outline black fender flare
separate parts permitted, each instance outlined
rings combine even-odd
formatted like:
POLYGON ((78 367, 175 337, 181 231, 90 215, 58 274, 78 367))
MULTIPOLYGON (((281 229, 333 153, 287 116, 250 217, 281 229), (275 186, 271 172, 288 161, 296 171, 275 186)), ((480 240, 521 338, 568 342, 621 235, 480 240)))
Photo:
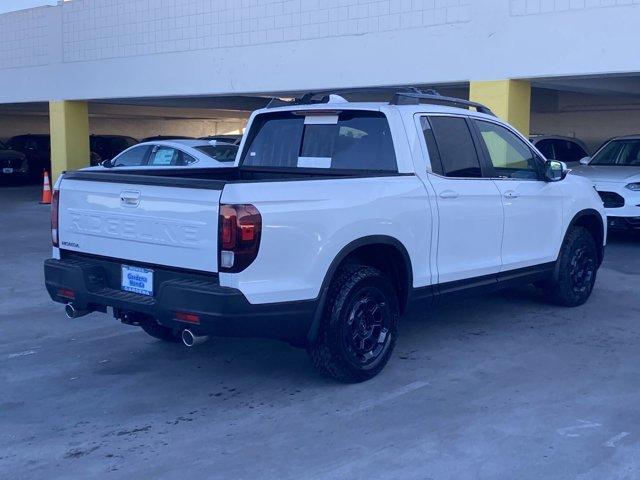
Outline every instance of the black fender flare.
POLYGON ((413 283, 413 274, 411 260, 407 250, 403 243, 394 237, 386 235, 373 235, 360 238, 353 241, 344 246, 332 261, 324 277, 317 300, 316 310, 307 336, 307 340, 310 344, 317 338, 320 322, 324 307, 328 290, 331 282, 337 270, 343 261, 351 254, 359 248, 370 245, 388 245, 397 249, 400 253, 404 261, 407 274, 407 291, 409 296, 413 283))
POLYGON ((588 217, 596 219, 601 229, 601 236, 596 238, 599 257, 599 264, 602 263, 604 256, 604 239, 606 235, 607 224, 602 218, 601 214, 597 210, 588 208, 580 211, 574 215, 565 232, 565 238, 570 229, 576 225, 582 219, 588 217))

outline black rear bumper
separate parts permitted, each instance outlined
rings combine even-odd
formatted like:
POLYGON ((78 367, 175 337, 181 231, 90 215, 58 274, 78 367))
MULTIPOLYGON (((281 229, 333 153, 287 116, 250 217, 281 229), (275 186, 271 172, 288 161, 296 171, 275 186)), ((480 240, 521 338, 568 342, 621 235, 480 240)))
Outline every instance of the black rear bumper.
POLYGON ((120 270, 122 264, 135 265, 135 262, 89 257, 74 256, 70 258, 46 260, 44 266, 46 288, 52 299, 60 303, 73 303, 76 309, 105 312, 108 306, 121 312, 142 314, 154 317, 162 325, 179 329, 188 328, 198 335, 206 334, 214 336, 272 338, 299 344, 305 342, 316 311, 317 301, 288 302, 273 304, 251 304, 239 290, 219 285, 218 276, 186 272, 154 266, 154 297, 127 292, 120 289, 120 270), (187 322, 175 318, 178 312, 197 316, 199 323, 187 322))

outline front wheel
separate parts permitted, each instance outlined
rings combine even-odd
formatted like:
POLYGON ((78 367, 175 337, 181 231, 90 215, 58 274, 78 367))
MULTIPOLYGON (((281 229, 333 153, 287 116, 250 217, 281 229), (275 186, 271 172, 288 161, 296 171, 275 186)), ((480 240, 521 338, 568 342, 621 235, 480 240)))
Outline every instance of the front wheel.
POLYGON ((547 298, 552 302, 558 305, 572 307, 582 305, 587 301, 591 294, 595 283, 598 266, 598 257, 596 243, 590 232, 583 227, 574 227, 567 234, 561 249, 554 277, 545 283, 543 287, 547 298))
POLYGON ((381 272, 373 267, 358 265, 351 265, 341 269, 330 286, 317 340, 308 350, 313 364, 319 371, 340 381, 353 383, 367 380, 378 374, 388 362, 396 342, 399 312, 397 295, 388 278, 381 272))

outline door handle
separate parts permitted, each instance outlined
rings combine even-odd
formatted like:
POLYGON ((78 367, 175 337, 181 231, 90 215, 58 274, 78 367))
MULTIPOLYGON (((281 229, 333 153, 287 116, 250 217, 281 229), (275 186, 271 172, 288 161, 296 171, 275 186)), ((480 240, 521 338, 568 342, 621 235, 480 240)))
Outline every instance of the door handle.
POLYGON ((440 197, 444 199, 455 199, 459 197, 459 193, 451 190, 445 190, 439 194, 440 197))
POLYGON ((519 194, 514 191, 506 191, 503 196, 508 199, 514 199, 519 198, 519 194))
POLYGON ((133 207, 137 207, 140 202, 140 192, 134 191, 123 191, 120 196, 121 204, 124 206, 133 207))

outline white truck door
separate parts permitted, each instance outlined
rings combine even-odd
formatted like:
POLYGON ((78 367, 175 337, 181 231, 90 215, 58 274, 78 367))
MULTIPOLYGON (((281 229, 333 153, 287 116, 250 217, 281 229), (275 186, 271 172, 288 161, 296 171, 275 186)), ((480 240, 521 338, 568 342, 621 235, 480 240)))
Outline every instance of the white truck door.
POLYGON ((473 120, 478 131, 484 153, 493 167, 494 182, 500 191, 505 214, 505 221, 502 254, 503 271, 516 269, 556 261, 563 234, 563 209, 562 192, 560 183, 550 183, 543 180, 543 162, 523 139, 510 130, 496 123, 482 120, 473 120))
POLYGON ((417 116, 417 124, 423 133, 425 153, 429 157, 427 178, 434 190, 438 212, 437 268, 439 284, 465 280, 499 273, 501 266, 501 250, 504 214, 499 190, 492 180, 485 177, 467 119, 461 116, 428 114, 417 116))

